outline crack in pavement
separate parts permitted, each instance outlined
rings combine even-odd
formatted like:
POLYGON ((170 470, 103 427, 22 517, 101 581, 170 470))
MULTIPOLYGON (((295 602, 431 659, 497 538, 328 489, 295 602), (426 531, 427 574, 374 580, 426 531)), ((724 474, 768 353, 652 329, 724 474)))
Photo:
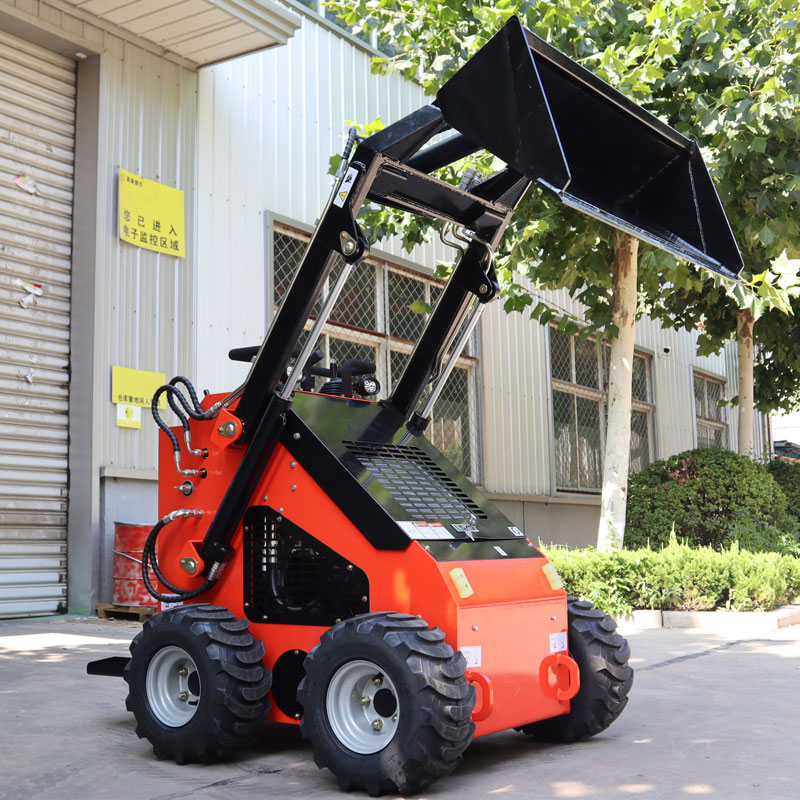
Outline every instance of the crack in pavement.
POLYGON ((189 797, 197 792, 211 788, 226 786, 237 784, 255 776, 281 773, 282 769, 260 768, 261 769, 248 770, 245 774, 215 781, 198 786, 192 788, 181 792, 155 796, 150 800, 179 800, 183 798, 189 797))
POLYGON ((745 644, 759 644, 774 643, 776 640, 766 639, 744 639, 729 642, 709 648, 699 652, 679 656, 656 663, 640 667, 634 667, 634 672, 642 672, 657 669, 686 661, 695 659, 707 656, 717 652, 728 650, 738 645, 745 644))

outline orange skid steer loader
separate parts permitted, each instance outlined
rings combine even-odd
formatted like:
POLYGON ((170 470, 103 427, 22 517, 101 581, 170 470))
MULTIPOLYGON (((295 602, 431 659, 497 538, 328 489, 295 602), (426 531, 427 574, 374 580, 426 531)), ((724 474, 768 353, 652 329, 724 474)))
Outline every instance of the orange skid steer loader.
POLYGON ((540 740, 569 742, 589 737, 609 727, 625 707, 633 677, 627 644, 608 615, 566 594, 557 573, 531 540, 538 532, 518 529, 423 436, 435 401, 487 303, 499 295, 492 255, 521 198, 532 182, 568 205, 714 271, 733 278, 741 267, 740 255, 698 147, 511 19, 438 93, 436 100, 356 145, 352 131, 335 186, 291 285, 261 346, 231 351, 231 358, 252 362, 245 384, 231 393, 198 398, 189 381, 180 377, 158 390, 151 408, 161 428, 159 499, 161 517, 148 538, 142 558, 144 582, 162 607, 132 642, 129 658, 105 659, 88 666, 92 674, 122 674, 129 687, 127 706, 157 755, 181 762, 212 761, 253 742, 266 721, 300 725, 319 766, 331 769, 343 789, 360 788, 371 794, 417 791, 452 771, 473 738, 513 727, 540 740), (373 363, 354 360, 324 367, 315 344, 348 277, 370 250, 356 218, 364 202, 382 204, 438 220, 460 256, 390 396, 377 402, 373 363), (438 169, 484 148, 508 165, 483 181, 467 172, 459 187, 434 177, 438 169), (164 393, 182 425, 171 430, 160 418, 157 403, 164 393), (344 263, 318 311, 314 307, 337 261, 344 263), (317 317, 300 347, 311 312, 317 317))

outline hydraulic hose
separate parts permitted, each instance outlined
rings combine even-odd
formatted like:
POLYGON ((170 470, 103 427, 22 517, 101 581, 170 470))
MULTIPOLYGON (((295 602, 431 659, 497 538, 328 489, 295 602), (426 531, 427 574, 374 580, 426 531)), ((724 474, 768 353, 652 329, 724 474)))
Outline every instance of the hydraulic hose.
POLYGON ((186 400, 180 392, 176 393, 182 404, 193 419, 200 420, 206 419, 205 413, 200 405, 194 386, 188 379, 182 376, 176 376, 170 381, 168 385, 175 387, 179 384, 183 384, 188 391, 191 402, 191 408, 186 400))
POLYGON ((183 589, 174 585, 165 578, 158 565, 156 554, 156 542, 161 531, 167 524, 181 517, 202 516, 202 511, 186 509, 180 509, 170 513, 157 522, 150 532, 144 546, 142 557, 142 579, 150 595, 159 601, 168 603, 185 601, 193 598, 207 591, 214 583, 219 570, 209 576, 201 586, 192 590, 183 589), (149 572, 151 567, 159 582, 175 594, 171 595, 164 594, 155 589, 152 583, 149 572))
POLYGON ((204 455, 204 451, 193 449, 191 445, 191 437, 188 417, 200 421, 208 419, 217 413, 204 412, 198 400, 196 392, 190 381, 182 376, 177 376, 168 383, 162 386, 155 392, 151 404, 151 410, 154 420, 158 426, 168 437, 172 446, 176 467, 179 473, 185 475, 192 475, 199 474, 198 470, 182 469, 180 465, 180 446, 177 438, 161 416, 158 407, 159 400, 163 394, 167 394, 168 404, 179 420, 184 430, 184 438, 189 454, 196 456, 204 455), (189 394, 189 401, 176 386, 183 383, 189 394))

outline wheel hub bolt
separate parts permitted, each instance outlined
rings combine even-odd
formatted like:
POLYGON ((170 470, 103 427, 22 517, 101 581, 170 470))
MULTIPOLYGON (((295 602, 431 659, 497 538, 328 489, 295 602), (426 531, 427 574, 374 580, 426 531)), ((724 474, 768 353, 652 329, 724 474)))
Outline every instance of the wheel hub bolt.
POLYGON ((376 677, 372 679, 372 683, 376 686, 378 686, 382 685, 382 679, 380 676, 376 676, 376 677))
POLYGON ((186 677, 188 674, 188 670, 184 667, 179 669, 178 673, 180 677, 186 677))
POLYGON ((391 719, 392 722, 395 723, 397 722, 398 716, 397 714, 394 714, 391 719))
POLYGON ((370 705, 370 698, 366 696, 362 696, 360 700, 360 704, 365 707, 370 705))
POLYGON ((376 731, 381 731, 383 726, 383 721, 379 719, 377 719, 372 722, 372 728, 376 731))
POLYGON ((189 692, 185 691, 183 691, 179 693, 178 697, 181 701, 185 701, 188 700, 189 696, 189 692))

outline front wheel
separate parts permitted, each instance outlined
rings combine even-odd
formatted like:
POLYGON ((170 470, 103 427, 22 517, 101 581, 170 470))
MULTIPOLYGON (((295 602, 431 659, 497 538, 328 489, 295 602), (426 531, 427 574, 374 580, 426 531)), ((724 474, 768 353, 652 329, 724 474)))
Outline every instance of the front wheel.
POLYGON ((633 682, 633 670, 628 664, 630 650, 626 639, 617 633, 614 620, 589 602, 568 596, 568 632, 569 654, 578 664, 580 675, 580 688, 576 696, 570 701, 570 713, 523 726, 520 730, 540 741, 568 743, 586 739, 606 729, 622 712, 628 700, 628 694, 633 682))
POLYGON ((148 619, 130 646, 131 657, 123 675, 130 688, 125 706, 135 714, 137 735, 150 741, 157 756, 173 758, 178 763, 216 761, 235 749, 248 745, 260 730, 270 707, 267 696, 271 683, 271 674, 263 665, 264 646, 249 633, 247 620, 239 620, 225 608, 203 604, 191 604, 167 610, 148 619))
POLYGON ((317 766, 331 769, 343 789, 364 788, 372 797, 388 792, 416 792, 454 769, 473 736, 474 726, 470 718, 475 701, 475 690, 465 681, 465 659, 445 642, 443 632, 410 615, 390 613, 370 613, 344 620, 327 631, 305 660, 306 675, 298 688, 298 699, 304 709, 301 725, 302 734, 312 742, 317 766))

